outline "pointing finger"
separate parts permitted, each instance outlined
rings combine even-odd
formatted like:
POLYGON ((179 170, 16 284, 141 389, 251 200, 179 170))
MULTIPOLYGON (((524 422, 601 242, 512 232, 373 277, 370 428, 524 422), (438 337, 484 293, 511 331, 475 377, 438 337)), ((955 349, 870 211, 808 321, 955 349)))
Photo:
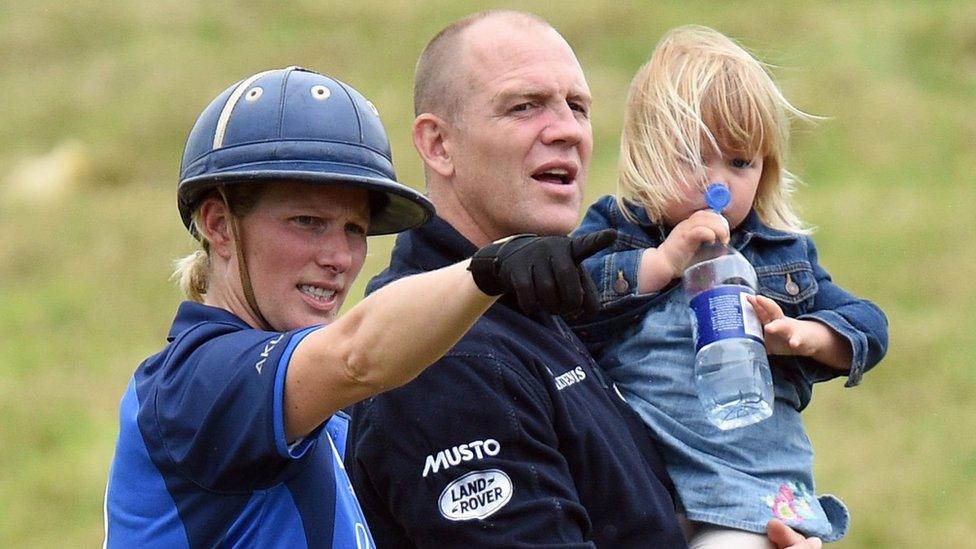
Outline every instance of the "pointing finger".
POLYGON ((613 229, 605 229, 600 231, 579 236, 572 238, 570 245, 570 252, 574 261, 579 262, 601 250, 611 245, 617 239, 617 231, 613 229))

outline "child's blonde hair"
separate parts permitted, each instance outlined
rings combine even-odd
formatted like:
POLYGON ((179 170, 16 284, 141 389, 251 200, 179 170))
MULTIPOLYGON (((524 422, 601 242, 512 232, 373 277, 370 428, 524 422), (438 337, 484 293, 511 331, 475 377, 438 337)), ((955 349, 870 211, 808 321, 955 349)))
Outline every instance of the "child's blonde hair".
POLYGON ((803 119, 816 118, 795 108, 783 95, 763 64, 729 38, 708 27, 686 26, 671 30, 663 36, 646 64, 638 71, 630 86, 621 141, 617 200, 625 214, 630 217, 627 200, 644 207, 652 221, 661 223, 666 203, 681 200, 681 181, 696 180, 703 186, 707 183, 702 153, 704 147, 750 159, 758 155, 763 157, 764 164, 754 204, 760 219, 769 227, 796 232, 808 232, 794 211, 790 199, 797 179, 785 168, 790 128, 790 115, 803 119))

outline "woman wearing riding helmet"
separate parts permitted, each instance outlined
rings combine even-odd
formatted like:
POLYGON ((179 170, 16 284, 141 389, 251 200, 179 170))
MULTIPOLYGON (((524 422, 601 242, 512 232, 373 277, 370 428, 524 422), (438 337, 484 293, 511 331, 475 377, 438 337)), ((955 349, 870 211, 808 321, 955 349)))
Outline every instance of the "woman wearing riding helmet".
POLYGON ((106 493, 106 546, 227 546, 370 547, 374 544, 341 462, 348 420, 341 408, 408 382, 449 349, 502 292, 515 292, 522 307, 569 313, 595 306, 595 290, 577 262, 613 241, 612 232, 580 238, 520 236, 482 248, 473 259, 396 282, 376 292, 337 318, 337 313, 365 259, 367 235, 395 233, 425 223, 434 210, 426 198, 396 181, 386 134, 372 104, 350 86, 306 69, 294 67, 257 73, 225 90, 202 113, 191 130, 184 153, 177 199, 184 224, 201 243, 201 249, 178 263, 177 276, 189 300, 180 305, 164 348, 138 366, 120 405, 120 432, 106 493))

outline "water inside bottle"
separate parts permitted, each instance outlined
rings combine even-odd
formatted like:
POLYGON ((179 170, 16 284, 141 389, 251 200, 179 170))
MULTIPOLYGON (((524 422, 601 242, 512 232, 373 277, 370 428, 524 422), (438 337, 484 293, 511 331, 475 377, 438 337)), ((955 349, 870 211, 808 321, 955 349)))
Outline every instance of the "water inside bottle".
POLYGON ((753 352, 741 353, 741 347, 736 351, 719 341, 703 349, 699 354, 695 370, 695 377, 699 398, 705 410, 708 420, 722 430, 728 430, 753 424, 772 416, 772 385, 767 366, 764 373, 765 356, 758 360, 753 352))

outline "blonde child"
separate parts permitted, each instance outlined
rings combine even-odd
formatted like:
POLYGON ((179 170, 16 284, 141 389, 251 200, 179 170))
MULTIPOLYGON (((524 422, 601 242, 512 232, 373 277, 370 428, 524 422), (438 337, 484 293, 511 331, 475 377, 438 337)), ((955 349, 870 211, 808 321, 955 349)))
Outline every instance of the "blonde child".
POLYGON ((724 35, 705 27, 691 26, 668 31, 631 84, 622 138, 618 196, 602 198, 589 209, 577 234, 613 227, 621 233, 616 245, 584 263, 600 291, 602 310, 596 317, 578 319, 575 328, 627 401, 657 436, 674 483, 691 547, 769 547, 764 531, 769 520, 779 518, 798 531, 830 541, 842 538, 850 519, 844 505, 832 496, 815 496, 812 472, 812 449, 799 415, 811 398, 812 384, 846 374, 851 387, 885 355, 888 323, 880 308, 839 288, 819 264, 815 247, 789 201, 795 181, 785 167, 790 117, 807 118, 784 97, 762 63, 724 35), (718 239, 736 248, 755 266, 761 287, 751 302, 763 327, 776 391, 773 416, 751 426, 723 431, 710 424, 696 394, 692 375, 695 353, 687 299, 680 287, 680 277, 700 245, 718 239), (728 187, 733 200, 720 216, 706 209, 703 194, 706 185, 717 182, 728 187))

